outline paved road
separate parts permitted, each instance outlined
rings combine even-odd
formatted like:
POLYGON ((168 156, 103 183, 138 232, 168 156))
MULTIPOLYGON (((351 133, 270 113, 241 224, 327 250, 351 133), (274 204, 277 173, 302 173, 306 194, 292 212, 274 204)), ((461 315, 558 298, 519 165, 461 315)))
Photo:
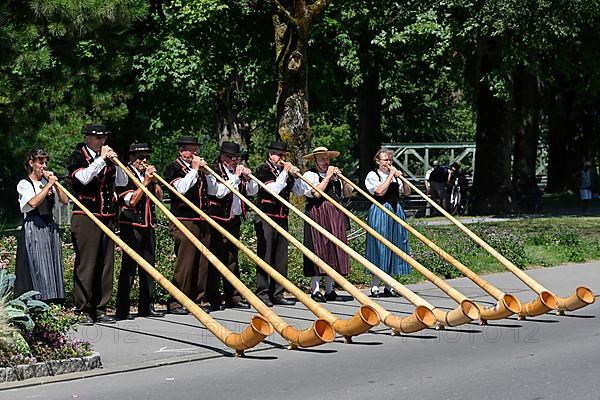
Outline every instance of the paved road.
MULTIPOLYGON (((189 399, 305 399, 309 398, 354 399, 394 398, 409 399, 600 399, 600 304, 596 304, 563 317, 548 314, 525 321, 509 318, 482 327, 475 323, 441 331, 431 329, 394 338, 383 324, 356 339, 354 344, 344 344, 340 337, 335 342, 312 349, 289 351, 279 336, 274 335, 241 358, 235 358, 191 316, 170 316, 160 319, 137 319, 132 322, 83 329, 78 333, 92 340, 102 356, 104 368, 95 372, 35 380, 15 389, 8 384, 0 385, 0 399, 189 399)), ((600 262, 531 271, 532 275, 548 288, 563 296, 571 293, 578 284, 587 284, 596 294, 600 293, 600 262)), ((530 301, 535 295, 510 274, 496 274, 486 277, 505 292, 515 294, 523 301, 530 301)), ((307 328, 314 318, 300 305, 296 307, 276 307, 276 311, 292 324, 307 328)), ((410 287, 434 305, 449 309, 455 307, 439 290, 426 283, 410 287)), ((212 315, 231 329, 240 330, 249 320, 252 312, 226 310, 212 315)), ((492 301, 466 279, 451 280, 452 285, 466 295, 480 302, 492 301)), ((399 315, 406 315, 414 308, 403 299, 381 300, 383 306, 399 315)), ((358 307, 354 301, 328 303, 327 308, 343 317, 352 315, 358 307)))

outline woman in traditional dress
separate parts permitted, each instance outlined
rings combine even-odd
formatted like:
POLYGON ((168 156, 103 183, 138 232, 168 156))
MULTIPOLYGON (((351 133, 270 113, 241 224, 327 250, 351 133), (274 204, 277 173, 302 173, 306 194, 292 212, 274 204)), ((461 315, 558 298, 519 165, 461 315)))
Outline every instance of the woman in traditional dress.
MULTIPOLYGON (((340 153, 336 151, 330 151, 325 147, 317 147, 309 154, 302 158, 315 161, 315 167, 305 172, 304 177, 335 200, 339 201, 351 195, 352 187, 343 183, 337 176, 340 172, 338 168, 330 165, 330 159, 337 157, 340 153)), ((348 220, 346 216, 316 191, 298 179, 294 188, 294 194, 302 194, 307 197, 306 210, 307 215, 342 241, 347 244, 348 220)), ((339 248, 307 223, 304 224, 304 245, 339 273, 344 276, 349 273, 349 261, 348 254, 339 248)), ((311 295, 314 300, 320 302, 333 301, 339 298, 333 287, 333 279, 320 270, 308 257, 304 256, 304 275, 311 278, 311 295), (324 276, 325 290, 324 296, 320 290, 320 276, 324 276)))
POLYGON ((15 297, 31 290, 39 292, 38 298, 43 301, 60 302, 64 300, 63 263, 58 226, 53 217, 53 208, 57 198, 61 203, 66 204, 68 200, 67 195, 54 186, 58 179, 53 172, 47 170, 48 154, 42 149, 32 149, 27 155, 25 165, 28 175, 18 183, 17 188, 20 209, 25 216, 18 243, 15 289, 15 297))
MULTIPOLYGON (((404 220, 405 216, 400 200, 403 195, 408 196, 411 192, 410 186, 403 184, 399 177, 403 174, 392 165, 392 151, 385 149, 379 149, 374 158, 377 168, 369 172, 365 180, 366 188, 380 204, 404 220)), ((386 246, 371 235, 367 235, 366 258, 389 275, 396 276, 410 273, 410 266, 386 246)), ((409 254, 408 234, 406 230, 373 203, 369 211, 368 222, 371 227, 405 253, 409 254)), ((382 294, 379 287, 380 279, 372 274, 371 297, 377 297, 381 296, 388 297, 393 297, 397 296, 394 290, 386 284, 382 294)))

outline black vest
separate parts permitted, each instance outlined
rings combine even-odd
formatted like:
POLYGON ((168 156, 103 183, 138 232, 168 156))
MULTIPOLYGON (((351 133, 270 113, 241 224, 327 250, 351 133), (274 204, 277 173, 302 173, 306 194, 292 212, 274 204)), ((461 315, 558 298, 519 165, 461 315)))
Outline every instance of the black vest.
MULTIPOLYGON (((258 208, 266 214, 272 217, 286 218, 289 213, 289 209, 272 195, 261 187, 258 192, 257 196, 258 208)), ((276 180, 280 173, 274 165, 269 161, 267 161, 258 167, 255 176, 262 182, 266 184, 273 182, 276 180)), ((295 181, 295 180, 289 173, 288 176, 285 187, 278 195, 287 200, 288 200, 295 181)))
MULTIPOLYGON (((342 193, 342 184, 340 180, 335 180, 331 179, 328 184, 324 191, 324 192, 334 200, 338 202, 343 198, 342 193)), ((315 206, 321 205, 324 202, 328 200, 321 196, 317 198, 313 197, 307 197, 306 209, 309 209, 315 206)), ((316 168, 309 169, 319 177, 319 182, 322 182, 323 178, 318 172, 316 168)))
MULTIPOLYGON (((212 195, 208 195, 208 213, 212 218, 221 220, 228 221, 234 218, 232 211, 233 200, 234 194, 230 192, 222 198, 212 195)), ((225 180, 229 179, 225 166, 218 160, 216 162, 217 167, 215 172, 225 180)), ((238 188, 235 188, 244 196, 246 196, 246 181, 241 177, 241 182, 238 188)), ((244 202, 242 200, 241 203, 242 215, 245 216, 246 210, 244 202)))
MULTIPOLYGON (((75 173, 90 166, 94 159, 89 152, 87 146, 83 143, 79 143, 76 147, 75 151, 71 154, 67 162, 67 168, 74 194, 83 205, 96 216, 105 217, 110 217, 116 215, 116 198, 114 190, 114 183, 116 174, 115 167, 111 162, 106 162, 106 166, 99 174, 92 178, 88 184, 84 185, 75 177, 75 173)), ((77 205, 74 205, 73 214, 84 214, 77 205)))
MULTIPOLYGON (((386 193, 381 196, 373 195, 374 198, 381 204, 389 203, 389 204, 394 206, 400 202, 400 196, 399 191, 400 185, 398 181, 398 178, 394 178, 388 187, 386 193)), ((380 182, 382 181, 382 178, 377 170, 375 170, 380 182)))
MULTIPOLYGON (((207 205, 206 179, 203 172, 198 171, 198 177, 196 183, 183 195, 195 205, 203 211, 206 211, 207 205)), ((171 211, 179 220, 203 220, 197 213, 175 194, 171 194, 171 211)), ((191 169, 180 157, 178 159, 166 166, 164 176, 166 181, 173 185, 174 181, 185 177, 191 169)))
MULTIPOLYGON (((118 220, 120 224, 127 224, 139 227, 155 227, 155 207, 153 202, 144 194, 135 206, 127 205, 124 199, 129 193, 134 193, 138 188, 133 181, 129 178, 126 186, 117 186, 118 199, 119 209, 120 211, 118 220)), ((136 171, 130 164, 126 167, 131 171, 133 175, 138 176, 136 171)), ((155 183, 151 183, 147 188, 153 193, 155 183)))
MULTIPOLYGON (((54 194, 51 190, 44 199, 37 207, 30 211, 26 213, 26 218, 36 216, 40 216, 47 223, 53 219, 53 208, 56 200, 54 194)), ((28 176, 25 180, 29 181, 34 189, 35 194, 35 186, 32 180, 28 176)))

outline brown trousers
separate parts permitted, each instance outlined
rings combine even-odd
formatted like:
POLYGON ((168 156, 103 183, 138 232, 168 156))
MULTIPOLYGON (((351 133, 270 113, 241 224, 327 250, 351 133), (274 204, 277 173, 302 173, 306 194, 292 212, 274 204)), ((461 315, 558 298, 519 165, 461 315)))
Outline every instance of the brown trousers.
MULTIPOLYGON (((177 260, 173 277, 172 283, 188 297, 194 302, 199 304, 206 293, 207 289, 207 280, 209 265, 208 261, 175 225, 170 223, 170 232, 175 242, 175 251, 177 255, 177 260)), ((184 221, 182 223, 201 243, 208 247, 210 243, 210 230, 207 222, 203 221, 184 221)), ((175 299, 171 297, 168 302, 169 310, 181 306, 175 299)))
MULTIPOLYGON (((114 264, 114 243, 87 215, 73 214, 71 220, 71 230, 75 253, 74 274, 74 295, 75 309, 80 312, 88 312, 92 318, 105 314, 107 304, 112 296, 114 264)), ((108 226, 113 231, 115 224, 114 218, 99 218, 101 222, 108 226)))

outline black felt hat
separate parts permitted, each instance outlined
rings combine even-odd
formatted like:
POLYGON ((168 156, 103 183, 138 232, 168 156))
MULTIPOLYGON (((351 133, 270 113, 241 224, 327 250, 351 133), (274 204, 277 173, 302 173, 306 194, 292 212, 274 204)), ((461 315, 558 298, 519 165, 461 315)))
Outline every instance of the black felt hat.
POLYGON ((146 152, 150 153, 153 151, 147 143, 134 143, 129 146, 129 153, 142 152, 146 152))
POLYGON ((288 151, 288 147, 287 144, 284 143, 279 141, 272 141, 268 148, 266 149, 271 150, 275 150, 279 151, 286 152, 288 151))
POLYGON ((194 136, 181 136, 176 143, 178 145, 195 145, 199 146, 198 138, 194 136))
POLYGON ((110 133, 104 124, 86 124, 82 129, 82 133, 85 135, 106 136, 110 133))
POLYGON ((219 151, 222 153, 224 153, 236 156, 240 156, 243 154, 241 151, 240 145, 236 143, 226 141, 221 144, 219 151))

